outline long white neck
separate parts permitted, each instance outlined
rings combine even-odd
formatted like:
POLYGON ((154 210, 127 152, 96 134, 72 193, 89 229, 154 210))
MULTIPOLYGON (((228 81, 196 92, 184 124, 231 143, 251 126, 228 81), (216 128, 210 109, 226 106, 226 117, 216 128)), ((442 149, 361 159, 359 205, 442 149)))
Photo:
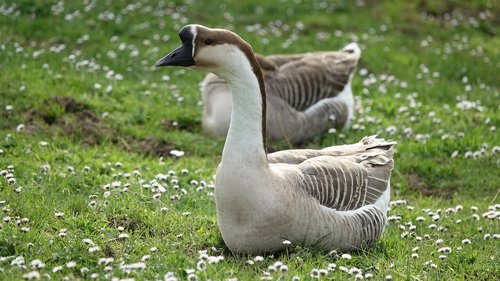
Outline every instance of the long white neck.
POLYGON ((254 165, 258 165, 262 167, 267 167, 267 157, 265 147, 263 129, 263 124, 265 116, 263 112, 263 108, 265 101, 265 96, 261 95, 258 79, 249 65, 245 64, 245 66, 234 72, 226 73, 223 78, 227 81, 231 91, 232 97, 232 109, 230 125, 222 156, 222 162, 225 164, 233 163, 239 166, 247 164, 254 165))

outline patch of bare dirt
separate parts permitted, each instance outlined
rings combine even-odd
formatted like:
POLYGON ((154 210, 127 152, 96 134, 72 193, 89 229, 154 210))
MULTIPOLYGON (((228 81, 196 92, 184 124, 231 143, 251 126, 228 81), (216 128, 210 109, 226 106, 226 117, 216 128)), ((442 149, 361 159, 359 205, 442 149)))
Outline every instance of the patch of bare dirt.
POLYGON ((106 257, 115 257, 115 252, 113 248, 109 245, 106 245, 103 250, 104 253, 106 257))
MULTIPOLYGON (((170 157, 170 151, 177 148, 171 143, 165 140, 160 140, 152 138, 138 139, 130 136, 120 137, 118 132, 101 119, 100 117, 85 104, 81 103, 70 97, 61 97, 60 96, 45 99, 40 106, 29 111, 25 115, 26 124, 25 131, 29 133, 63 134, 70 137, 76 142, 81 142, 87 145, 99 145, 106 141, 117 145, 128 151, 143 154, 150 156, 159 156, 170 157)), ((174 121, 163 121, 164 128, 169 130, 174 128, 181 129, 193 129, 193 124, 184 122, 174 123, 174 121)))
POLYGON ((129 231, 135 231, 139 229, 143 226, 143 223, 139 221, 134 220, 126 216, 121 216, 119 217, 111 217, 108 223, 108 226, 115 228, 120 227, 120 226, 124 228, 124 230, 129 231))
POLYGON ((122 140, 122 144, 125 148, 127 150, 131 152, 136 152, 151 156, 171 156, 170 153, 171 150, 176 149, 173 144, 165 140, 159 140, 152 138, 146 138, 140 140, 134 139, 122 140))
POLYGON ((161 122, 162 127, 167 131, 175 129, 180 130, 192 132, 196 130, 196 126, 197 128, 199 126, 199 122, 194 121, 185 119, 175 120, 166 119, 162 119, 161 122))
POLYGON ((25 118, 27 122, 26 131, 31 132, 38 132, 48 130, 52 132, 58 132, 72 137, 76 140, 80 140, 84 143, 90 145, 96 145, 101 143, 105 139, 112 139, 116 137, 116 133, 108 126, 100 121, 99 116, 84 104, 77 101, 70 97, 53 97, 47 99, 42 102, 42 106, 32 109, 25 114, 25 118))
POLYGON ((409 185, 410 190, 416 191, 420 193, 425 196, 434 196, 444 198, 448 198, 446 199, 452 198, 455 192, 455 190, 451 189, 439 189, 430 187, 419 175, 415 174, 411 174, 407 176, 408 187, 409 185))

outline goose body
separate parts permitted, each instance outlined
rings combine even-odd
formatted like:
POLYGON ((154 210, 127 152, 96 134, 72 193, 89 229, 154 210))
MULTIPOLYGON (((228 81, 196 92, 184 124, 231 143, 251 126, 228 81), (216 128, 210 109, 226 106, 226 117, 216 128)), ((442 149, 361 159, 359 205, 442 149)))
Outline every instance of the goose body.
MULTIPOLYGON (((349 126, 353 117, 353 96, 351 86, 351 81, 357 64, 360 58, 361 51, 356 43, 351 43, 339 51, 321 52, 287 55, 256 56, 263 73, 267 100, 267 138, 274 140, 285 140, 291 143, 301 143, 331 128, 341 129, 349 126)), ((229 128, 231 112, 231 99, 230 88, 224 80, 210 72, 201 83, 201 91, 204 104, 202 120, 203 129, 209 135, 215 137, 225 137, 229 128)))
POLYGON ((365 137, 359 143, 330 147, 319 150, 286 150, 266 155, 266 95, 263 75, 250 45, 237 35, 227 30, 209 28, 199 25, 189 25, 180 30, 181 46, 157 62, 156 66, 185 66, 212 72, 227 82, 232 94, 231 107, 231 121, 222 155, 222 159, 216 173, 215 192, 218 225, 225 243, 232 252, 255 254, 278 251, 287 246, 282 242, 287 240, 293 243, 328 250, 336 249, 344 251, 354 250, 378 240, 384 228, 390 193, 389 181, 393 163, 393 143, 374 137, 365 137))

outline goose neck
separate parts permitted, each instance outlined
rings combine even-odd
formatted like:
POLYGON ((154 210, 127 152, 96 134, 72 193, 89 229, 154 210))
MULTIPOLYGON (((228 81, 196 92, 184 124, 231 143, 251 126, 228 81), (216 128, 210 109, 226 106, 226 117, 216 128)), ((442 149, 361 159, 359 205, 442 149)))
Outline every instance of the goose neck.
POLYGON ((262 93, 263 87, 260 85, 258 77, 250 67, 246 68, 246 72, 244 68, 240 73, 235 72, 231 73, 227 80, 232 96, 232 105, 231 120, 222 158, 223 163, 235 161, 239 163, 254 163, 257 165, 267 165, 267 159, 265 143, 265 92, 262 93))

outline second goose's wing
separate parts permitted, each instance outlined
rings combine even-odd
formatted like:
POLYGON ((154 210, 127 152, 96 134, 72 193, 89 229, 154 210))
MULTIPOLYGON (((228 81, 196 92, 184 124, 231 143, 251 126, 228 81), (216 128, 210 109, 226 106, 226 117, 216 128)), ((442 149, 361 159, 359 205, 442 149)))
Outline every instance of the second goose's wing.
MULTIPOLYGON (((302 111, 322 99, 336 96, 343 90, 355 68, 360 57, 358 53, 343 52, 331 52, 311 53, 303 55, 300 59, 292 59, 288 62, 281 65, 274 63, 279 66, 276 70, 265 75, 266 89, 268 94, 278 96, 295 109, 302 111)), ((282 62, 279 57, 268 56, 267 60, 282 62)))

